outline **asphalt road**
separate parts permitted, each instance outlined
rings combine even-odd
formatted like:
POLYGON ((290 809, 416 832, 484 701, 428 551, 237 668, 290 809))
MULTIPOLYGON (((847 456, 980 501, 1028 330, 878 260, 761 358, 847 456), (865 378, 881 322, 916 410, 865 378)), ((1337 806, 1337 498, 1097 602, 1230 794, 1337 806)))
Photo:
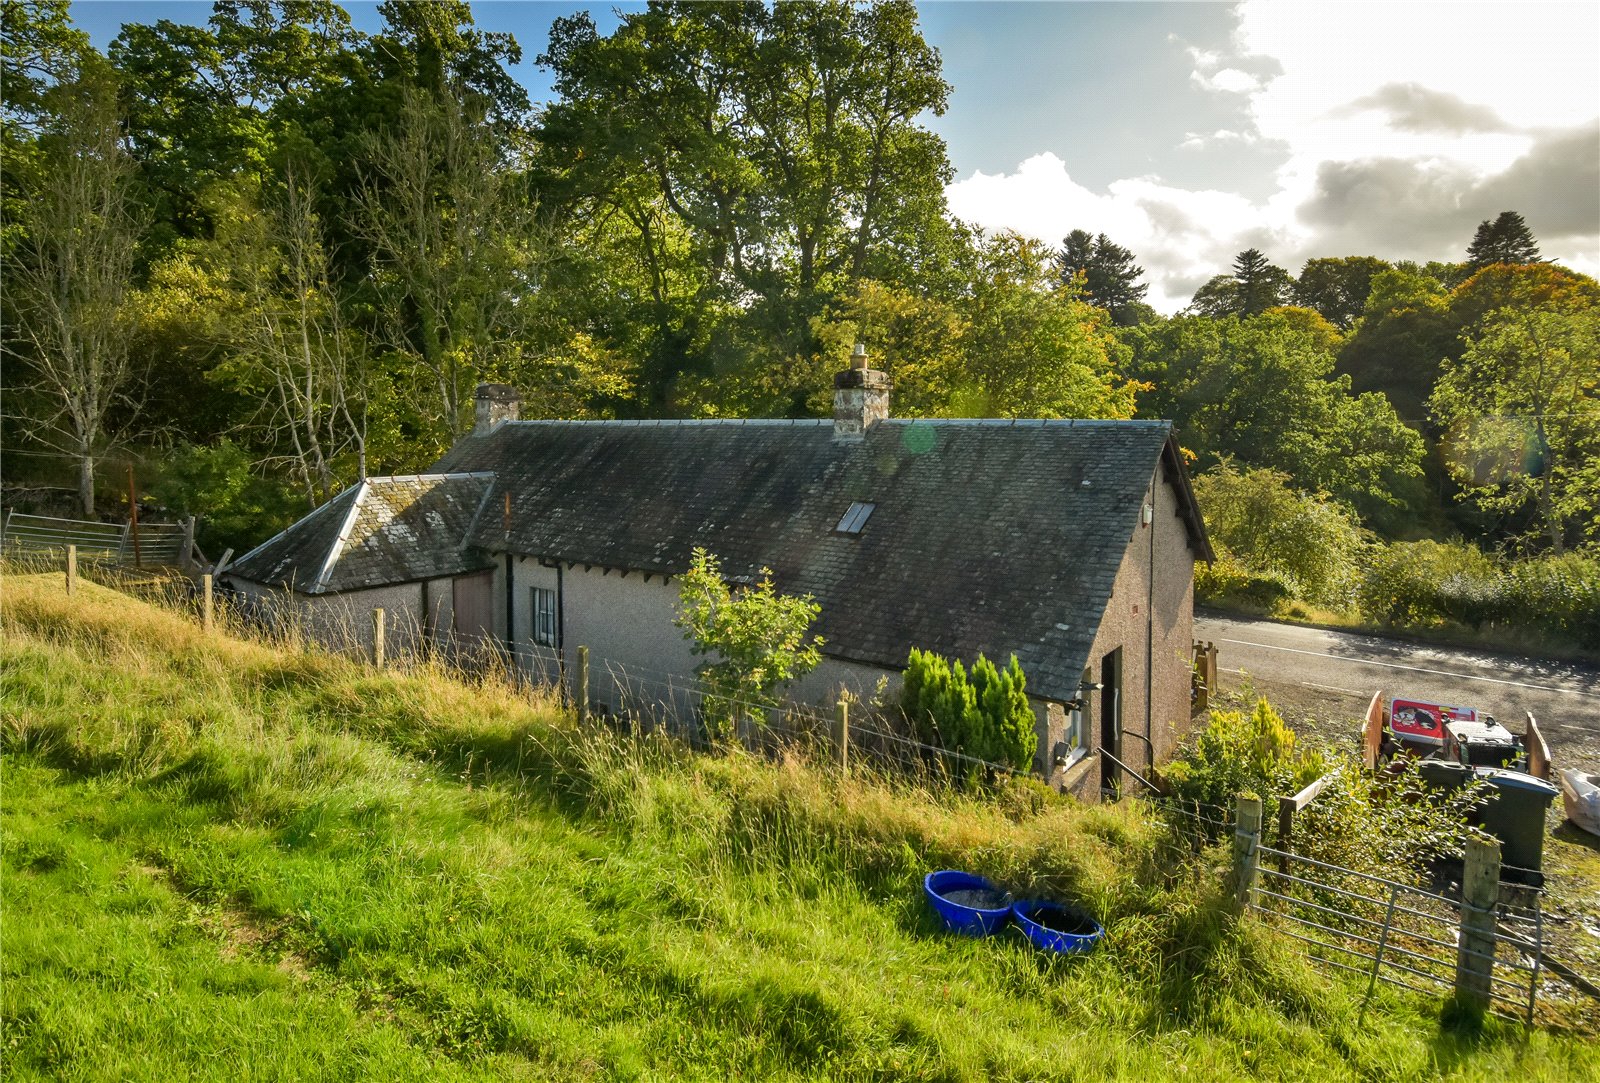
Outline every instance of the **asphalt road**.
POLYGON ((1242 670, 1271 696, 1275 689, 1295 689, 1297 701, 1326 700, 1328 707, 1360 716, 1374 691, 1483 709, 1514 731, 1522 732, 1527 711, 1536 716, 1558 766, 1600 762, 1600 669, 1585 665, 1418 644, 1385 638, 1255 620, 1196 615, 1195 639, 1217 644, 1219 669, 1237 679, 1242 670))

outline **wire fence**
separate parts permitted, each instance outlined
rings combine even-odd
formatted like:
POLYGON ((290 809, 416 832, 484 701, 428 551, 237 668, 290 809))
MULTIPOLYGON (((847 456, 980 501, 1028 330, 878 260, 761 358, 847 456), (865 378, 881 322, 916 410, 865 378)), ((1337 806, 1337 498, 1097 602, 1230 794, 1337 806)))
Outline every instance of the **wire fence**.
MULTIPOLYGON (((592 716, 620 730, 641 734, 660 732, 700 749, 735 743, 754 753, 772 756, 796 754, 836 760, 838 706, 733 695, 708 683, 702 675, 671 671, 588 651, 588 705, 592 716)), ((570 707, 577 701, 578 650, 522 639, 509 647, 496 635, 437 626, 412 614, 398 613, 383 617, 382 663, 391 669, 440 664, 467 678, 501 677, 549 691, 570 707)), ((373 658, 379 636, 371 608, 329 605, 311 615, 286 592, 251 593, 218 587, 210 602, 213 623, 235 634, 286 645, 316 644, 345 654, 373 658)), ((847 694, 849 762, 854 766, 901 775, 932 785, 964 784, 976 777, 992 781, 1019 773, 1014 767, 920 740, 896 713, 847 694)), ((129 568, 109 553, 79 559, 76 570, 82 578, 195 616, 205 608, 201 585, 169 568, 129 568)), ((8 565, 16 571, 61 571, 62 553, 34 550, 6 553, 8 565)))

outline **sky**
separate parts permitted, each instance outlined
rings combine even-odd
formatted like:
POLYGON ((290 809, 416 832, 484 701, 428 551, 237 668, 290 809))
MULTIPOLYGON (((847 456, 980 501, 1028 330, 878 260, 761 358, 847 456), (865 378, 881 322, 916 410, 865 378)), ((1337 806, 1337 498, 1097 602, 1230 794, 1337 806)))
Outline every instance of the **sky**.
MULTIPOLYGON (((1600 274, 1600 3, 1584 2, 1429 0, 1244 0, 1240 3, 935 1, 918 4, 925 37, 940 50, 952 94, 946 114, 923 120, 946 140, 956 176, 947 193, 952 213, 988 229, 1010 229, 1057 244, 1073 228, 1102 233, 1133 251, 1146 272, 1150 302, 1166 313, 1181 307, 1213 275, 1226 272, 1236 252, 1255 246, 1292 273, 1317 256, 1374 255, 1393 260, 1461 260, 1478 223, 1508 209, 1523 214, 1546 256, 1588 274, 1600 274)), ((551 96, 551 75, 534 64, 554 17, 588 8, 604 33, 636 5, 476 0, 472 7, 480 27, 513 31, 525 55, 514 71, 537 104, 551 96)), ((75 0, 72 16, 103 49, 124 21, 205 21, 210 3, 75 0)), ((355 26, 371 32, 382 27, 374 3, 347 2, 355 26)))

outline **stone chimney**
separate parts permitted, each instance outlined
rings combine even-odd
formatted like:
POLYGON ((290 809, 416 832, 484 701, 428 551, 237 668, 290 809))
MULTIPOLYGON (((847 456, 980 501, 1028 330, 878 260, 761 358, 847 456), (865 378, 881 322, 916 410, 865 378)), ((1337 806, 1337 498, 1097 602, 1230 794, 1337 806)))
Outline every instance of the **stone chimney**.
POLYGON ((478 384, 475 395, 475 424, 471 435, 477 437, 487 435, 502 422, 519 419, 520 395, 512 386, 498 383, 478 384))
POLYGON ((851 358, 851 367, 835 376, 834 419, 834 440, 849 442, 862 440, 868 427, 889 417, 889 395, 891 383, 886 373, 869 368, 865 345, 857 342, 851 358))

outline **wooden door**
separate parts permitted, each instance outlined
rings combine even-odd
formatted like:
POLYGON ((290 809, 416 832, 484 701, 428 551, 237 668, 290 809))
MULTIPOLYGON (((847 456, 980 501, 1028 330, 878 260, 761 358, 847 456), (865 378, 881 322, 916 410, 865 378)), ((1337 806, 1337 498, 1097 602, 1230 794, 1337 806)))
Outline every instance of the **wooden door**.
POLYGON ((464 655, 479 654, 486 655, 495 646, 494 610, 493 597, 494 571, 456 577, 452 582, 453 626, 456 649, 464 655))

